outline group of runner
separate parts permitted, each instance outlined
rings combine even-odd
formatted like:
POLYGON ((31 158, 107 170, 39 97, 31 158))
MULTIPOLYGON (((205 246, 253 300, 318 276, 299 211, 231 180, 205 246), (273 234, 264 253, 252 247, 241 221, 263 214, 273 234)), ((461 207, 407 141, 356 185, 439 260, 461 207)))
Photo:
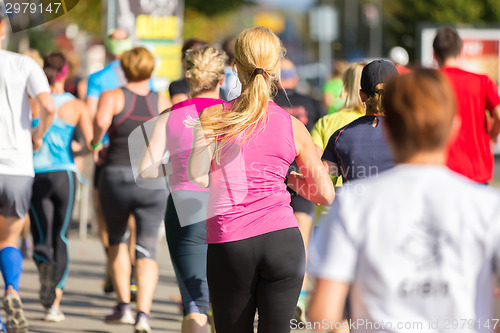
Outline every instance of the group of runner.
MULTIPOLYGON (((426 321, 459 318, 490 318, 491 293, 486 290, 499 256, 496 220, 499 194, 476 183, 486 183, 493 177, 490 139, 500 132, 500 98, 489 78, 457 69, 462 41, 452 27, 439 30, 433 46, 442 71, 416 69, 413 73, 399 76, 394 64, 383 60, 353 64, 342 74, 344 106, 337 112, 325 116, 321 104, 295 91, 298 75, 279 38, 267 28, 250 28, 225 44, 228 53, 193 39, 183 47, 184 78, 171 85, 172 102, 151 89, 150 79, 155 65, 153 55, 143 47, 133 47, 127 32, 118 29, 108 35, 106 45, 116 59, 101 71, 90 76, 87 105, 63 90, 69 67, 64 54, 55 51, 44 58, 43 70, 30 58, 0 50, 0 105, 8 111, 0 113, 0 136, 0 265, 6 288, 4 299, 7 332, 27 332, 28 327, 18 292, 23 257, 15 245, 29 210, 34 244, 33 256, 40 274, 40 301, 50 322, 65 320, 60 305, 68 270, 67 232, 71 217, 78 177, 71 148, 75 127, 81 128, 83 144, 92 150, 98 168, 95 182, 98 205, 103 216, 100 231, 108 257, 110 278, 118 303, 104 320, 109 323, 133 325, 135 333, 150 333, 149 315, 158 278, 155 249, 159 226, 164 219, 170 253, 182 299, 183 316, 182 333, 207 332, 211 304, 215 332, 253 332, 256 311, 259 332, 290 332, 292 317, 306 323, 306 248, 310 248, 309 271, 316 281, 308 316, 315 322, 343 322, 346 297, 350 291, 350 317, 380 322, 402 319, 426 321), (307 247, 318 204, 327 207, 334 203, 307 247), (153 119, 154 123, 145 143, 129 141, 131 133, 153 119), (443 311, 428 312, 429 292, 418 287, 430 282, 433 302, 438 302, 443 311), (132 276, 137 286, 135 318, 130 305, 132 276), (341 178, 345 188, 335 199, 336 178, 341 178), (444 164, 473 180, 468 181, 445 168, 444 164), (484 110, 491 112, 490 129, 484 110), (28 97, 37 102, 31 111, 28 97)), ((332 327, 313 327, 319 331, 332 331, 332 327)), ((0 25, 0 39, 5 34, 3 21, 0 25)))

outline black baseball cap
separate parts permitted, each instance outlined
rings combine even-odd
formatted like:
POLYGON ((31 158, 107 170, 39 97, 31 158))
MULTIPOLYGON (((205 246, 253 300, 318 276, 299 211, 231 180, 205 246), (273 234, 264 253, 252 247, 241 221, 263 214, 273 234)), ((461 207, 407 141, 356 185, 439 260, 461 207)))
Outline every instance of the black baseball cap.
POLYGON ((361 90, 369 96, 375 95, 375 88, 378 84, 386 82, 390 78, 399 74, 393 63, 385 60, 375 60, 366 65, 363 69, 361 79, 361 90))

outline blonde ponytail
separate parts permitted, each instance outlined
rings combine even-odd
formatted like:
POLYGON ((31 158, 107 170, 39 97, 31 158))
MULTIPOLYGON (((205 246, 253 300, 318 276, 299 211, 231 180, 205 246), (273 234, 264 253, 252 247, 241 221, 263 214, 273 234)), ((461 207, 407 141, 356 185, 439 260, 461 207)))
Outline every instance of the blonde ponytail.
POLYGON ((268 28, 258 27, 245 30, 239 35, 235 45, 235 61, 239 78, 242 84, 242 94, 226 111, 222 107, 212 115, 201 119, 201 124, 208 140, 217 142, 214 153, 216 162, 220 163, 223 148, 229 144, 236 143, 241 145, 251 136, 256 134, 263 129, 267 121, 267 107, 270 100, 272 82, 280 80, 280 63, 285 51, 279 38, 268 28))
POLYGON ((346 101, 344 106, 339 110, 350 110, 360 112, 364 112, 365 108, 359 93, 362 71, 367 62, 359 62, 351 65, 344 72, 342 76, 343 85, 344 91, 346 95, 346 101))

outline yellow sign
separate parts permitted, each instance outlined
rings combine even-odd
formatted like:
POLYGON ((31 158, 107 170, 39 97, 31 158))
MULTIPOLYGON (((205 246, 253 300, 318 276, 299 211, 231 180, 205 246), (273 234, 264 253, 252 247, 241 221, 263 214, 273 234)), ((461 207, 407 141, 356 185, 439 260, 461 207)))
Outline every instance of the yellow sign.
POLYGON ((173 45, 155 46, 155 55, 158 62, 156 70, 156 75, 161 76, 172 78, 178 78, 182 76, 181 69, 181 63, 179 57, 181 53, 181 45, 173 45))
POLYGON ((262 26, 271 29, 274 33, 279 34, 283 32, 285 28, 285 19, 282 13, 276 12, 263 12, 256 14, 254 18, 254 22, 256 26, 262 26))
POLYGON ((175 16, 161 17, 163 16, 139 15, 136 19, 136 37, 142 39, 168 39, 170 40, 178 38, 180 36, 179 25, 179 18, 175 16))

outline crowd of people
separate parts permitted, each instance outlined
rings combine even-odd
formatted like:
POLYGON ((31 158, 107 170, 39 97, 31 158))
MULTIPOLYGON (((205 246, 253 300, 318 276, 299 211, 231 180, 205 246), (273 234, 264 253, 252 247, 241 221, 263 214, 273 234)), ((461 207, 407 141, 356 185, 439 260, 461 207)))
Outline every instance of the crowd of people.
MULTIPOLYGON (((461 40, 455 28, 439 28, 433 46, 440 69, 403 70, 386 60, 347 64, 339 62, 332 79, 326 83, 324 104, 296 91, 299 76, 280 39, 268 28, 254 27, 224 41, 222 50, 197 39, 187 41, 182 50, 183 78, 170 84, 170 98, 152 90, 151 78, 155 65, 154 57, 145 47, 134 47, 129 34, 118 28, 105 37, 111 63, 89 77, 85 102, 64 90, 69 71, 69 60, 61 51, 46 54, 41 66, 29 57, 0 49, 0 268, 4 281, 5 332, 11 333, 29 332, 19 293, 23 257, 16 244, 29 214, 33 244, 33 258, 39 271, 39 297, 47 321, 58 322, 66 319, 60 305, 69 271, 68 234, 80 173, 74 159, 74 141, 78 141, 83 151, 92 152, 95 168, 94 185, 99 233, 108 261, 104 290, 116 293, 116 305, 103 320, 110 324, 132 325, 135 333, 151 333, 150 314, 159 277, 155 250, 162 221, 181 297, 183 333, 206 333, 210 330, 220 333, 254 332, 255 321, 261 333, 283 333, 295 328, 308 328, 322 333, 344 330, 396 332, 442 331, 447 321, 465 317, 473 322, 461 332, 489 331, 483 321, 492 318, 493 274, 499 275, 500 194, 487 186, 493 175, 491 144, 500 132, 500 98, 497 87, 488 77, 459 70, 461 40), (144 133, 145 142, 130 140, 137 128, 144 133)), ((6 24, 0 20, 0 47, 6 24)))

